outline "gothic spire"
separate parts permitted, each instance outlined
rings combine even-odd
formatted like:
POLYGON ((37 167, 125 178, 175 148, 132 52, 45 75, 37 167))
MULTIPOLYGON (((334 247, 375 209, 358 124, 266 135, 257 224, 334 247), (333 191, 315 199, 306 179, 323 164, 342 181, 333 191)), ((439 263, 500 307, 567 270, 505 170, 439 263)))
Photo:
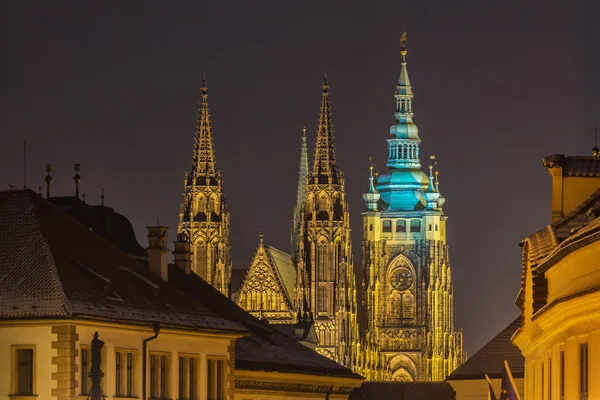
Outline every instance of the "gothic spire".
POLYGON ((300 165, 297 190, 297 200, 294 212, 294 222, 292 244, 292 255, 298 250, 298 243, 300 231, 300 226, 302 222, 301 212, 302 214, 302 208, 306 198, 306 192, 308 176, 308 161, 306 137, 306 129, 304 126, 301 146, 300 165))
POLYGON ((337 166, 336 167, 335 147, 334 132, 331 114, 331 107, 330 105, 327 79, 325 76, 322 86, 322 97, 317 135, 315 150, 314 165, 312 174, 319 176, 331 176, 333 179, 337 166))
POLYGON ((216 168, 214 151, 211 127, 210 118, 210 114, 208 102, 208 89, 205 78, 203 78, 201 90, 201 99, 197 124, 195 147, 193 161, 193 172, 198 175, 215 175, 217 171, 216 168))

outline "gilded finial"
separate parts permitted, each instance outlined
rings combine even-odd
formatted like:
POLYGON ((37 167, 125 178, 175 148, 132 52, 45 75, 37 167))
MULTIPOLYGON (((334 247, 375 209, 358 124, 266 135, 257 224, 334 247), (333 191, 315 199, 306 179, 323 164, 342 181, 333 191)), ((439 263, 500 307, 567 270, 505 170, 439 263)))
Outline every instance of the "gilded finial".
POLYGON ((373 169, 373 165, 372 158, 373 157, 369 156, 370 170, 372 171, 373 169))
POLYGON ((259 233, 259 238, 261 246, 263 244, 264 234, 262 230, 259 233))
POLYGON ((302 129, 303 133, 303 138, 307 137, 306 136, 306 128, 304 125, 302 129))
POLYGON ((80 164, 74 164, 74 166, 75 174, 73 178, 75 182, 76 190, 76 198, 79 198, 79 182, 81 181, 81 177, 79 173, 80 169, 80 164))
POLYGON ((406 47, 407 33, 408 32, 404 31, 403 32, 400 39, 401 53, 403 57, 404 59, 407 53, 406 47))
POLYGON ((323 90, 323 92, 327 92, 327 91, 329 87, 326 75, 325 73, 325 77, 324 77, 322 86, 321 86, 323 90))
POLYGON ((50 198, 50 186, 52 182, 52 178, 50 174, 50 173, 52 170, 52 164, 47 164, 46 166, 46 170, 47 174, 45 178, 45 180, 47 187, 47 193, 46 198, 50 198))
POLYGON ((207 93, 208 89, 206 81, 206 76, 207 75, 203 74, 202 86, 201 87, 202 95, 206 95, 207 93))

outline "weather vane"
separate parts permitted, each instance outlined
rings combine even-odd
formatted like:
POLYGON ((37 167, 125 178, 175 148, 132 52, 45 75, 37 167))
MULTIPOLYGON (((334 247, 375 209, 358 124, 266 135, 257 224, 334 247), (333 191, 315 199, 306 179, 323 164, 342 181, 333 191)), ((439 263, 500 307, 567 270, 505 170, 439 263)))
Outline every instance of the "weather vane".
POLYGON ((401 36, 400 40, 401 52, 406 52, 406 47, 407 33, 408 32, 404 31, 401 36))

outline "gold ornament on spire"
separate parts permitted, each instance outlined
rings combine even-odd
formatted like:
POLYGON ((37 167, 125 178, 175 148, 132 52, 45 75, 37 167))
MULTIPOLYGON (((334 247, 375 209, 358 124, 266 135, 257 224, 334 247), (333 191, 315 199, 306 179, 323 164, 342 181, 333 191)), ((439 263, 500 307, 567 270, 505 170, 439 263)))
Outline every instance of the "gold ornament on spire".
POLYGON ((402 34, 400 39, 401 53, 404 56, 406 56, 407 52, 406 47, 407 33, 405 30, 402 34))

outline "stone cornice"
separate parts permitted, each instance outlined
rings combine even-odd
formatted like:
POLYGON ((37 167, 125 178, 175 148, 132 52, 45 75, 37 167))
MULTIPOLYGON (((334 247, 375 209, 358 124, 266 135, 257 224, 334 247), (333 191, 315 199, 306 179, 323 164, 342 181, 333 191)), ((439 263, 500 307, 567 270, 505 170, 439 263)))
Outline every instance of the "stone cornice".
POLYGON ((323 384, 287 382, 279 382, 260 380, 251 380, 235 379, 235 390, 253 390, 268 391, 313 393, 317 393, 328 394, 326 393, 348 395, 356 386, 339 386, 323 384))

